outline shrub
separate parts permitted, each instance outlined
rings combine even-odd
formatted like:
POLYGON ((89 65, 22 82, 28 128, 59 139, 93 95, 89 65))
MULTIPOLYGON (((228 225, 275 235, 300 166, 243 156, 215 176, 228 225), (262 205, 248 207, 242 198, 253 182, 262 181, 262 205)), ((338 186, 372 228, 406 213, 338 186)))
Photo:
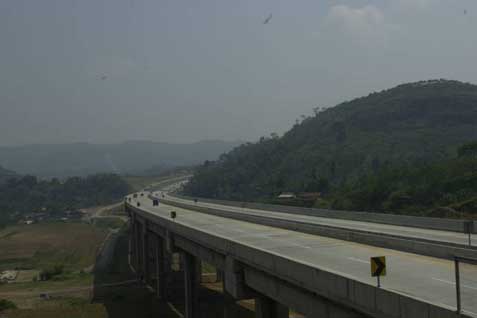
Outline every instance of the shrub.
POLYGON ((16 309, 17 307, 14 303, 8 300, 4 299, 0 299, 0 312, 9 309, 16 309))
POLYGON ((42 270, 39 275, 39 279, 42 281, 45 281, 49 280, 55 276, 57 276, 63 273, 64 267, 64 265, 62 264, 55 264, 55 265, 49 268, 45 269, 42 270))

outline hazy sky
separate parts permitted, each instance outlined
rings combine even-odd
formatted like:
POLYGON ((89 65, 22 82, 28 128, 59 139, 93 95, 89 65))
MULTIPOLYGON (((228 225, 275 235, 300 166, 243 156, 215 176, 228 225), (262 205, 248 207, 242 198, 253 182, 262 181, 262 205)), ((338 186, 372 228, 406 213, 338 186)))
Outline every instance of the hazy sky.
POLYGON ((51 0, 0 0, 0 145, 89 141, 94 142, 117 142, 136 139, 176 142, 190 142, 204 139, 255 140, 272 132, 283 133, 302 114, 311 114, 314 106, 327 106, 405 82, 433 78, 447 78, 477 83, 477 0, 398 0, 352 1, 324 0, 51 0), (261 23, 271 12, 273 17, 268 25, 261 23))

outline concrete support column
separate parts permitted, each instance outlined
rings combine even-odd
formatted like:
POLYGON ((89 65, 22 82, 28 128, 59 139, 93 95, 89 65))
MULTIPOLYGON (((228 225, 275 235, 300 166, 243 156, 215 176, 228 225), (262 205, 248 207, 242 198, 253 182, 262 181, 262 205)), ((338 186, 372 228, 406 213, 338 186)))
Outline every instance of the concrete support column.
POLYGON ((260 296, 255 299, 255 318, 289 318, 289 309, 285 306, 265 296, 260 296))
POLYGON ((243 269, 242 265, 231 256, 227 255, 225 261, 224 275, 223 280, 224 302, 224 317, 228 318, 231 317, 236 318, 239 314, 239 306, 236 302, 236 300, 253 299, 256 295, 251 289, 247 287, 245 283, 243 269))
POLYGON ((198 285, 199 284, 202 282, 202 263, 200 259, 196 259, 198 260, 195 263, 195 268, 198 285))
POLYGON ((170 289, 171 285, 174 281, 174 274, 172 270, 172 254, 167 252, 167 251, 165 243, 164 241, 163 250, 163 265, 164 271, 163 280, 164 300, 168 300, 175 296, 170 294, 171 290, 170 289))
POLYGON ((155 261, 156 283, 156 291, 157 297, 161 299, 165 299, 166 278, 165 265, 166 260, 165 259, 164 247, 164 243, 162 238, 156 235, 155 246, 154 251, 155 261))
POLYGON ((141 243, 141 236, 142 238, 141 231, 141 224, 136 220, 134 229, 135 229, 134 233, 135 239, 135 253, 136 257, 135 258, 136 262, 135 267, 136 273, 140 279, 142 270, 141 266, 142 262, 141 243))
POLYGON ((190 254, 183 252, 182 257, 184 268, 184 275, 185 297, 185 318, 194 318, 199 317, 198 298, 198 290, 199 282, 197 274, 197 267, 198 259, 190 254))
POLYGON ((227 293, 224 288, 224 313, 223 317, 226 318, 239 318, 239 305, 237 304, 235 299, 228 293, 227 293))
POLYGON ((147 229, 147 225, 146 221, 143 225, 142 234, 142 267, 143 280, 146 284, 147 283, 150 276, 149 275, 149 265, 150 261, 149 248, 149 237, 147 229))
POLYGON ((130 254, 129 262, 132 267, 133 267, 134 271, 137 271, 137 260, 136 239, 136 227, 135 214, 131 212, 130 223, 130 229, 129 250, 129 256, 130 254))
POLYGON ((216 271, 216 282, 222 282, 223 280, 223 271, 222 271, 218 269, 216 271))

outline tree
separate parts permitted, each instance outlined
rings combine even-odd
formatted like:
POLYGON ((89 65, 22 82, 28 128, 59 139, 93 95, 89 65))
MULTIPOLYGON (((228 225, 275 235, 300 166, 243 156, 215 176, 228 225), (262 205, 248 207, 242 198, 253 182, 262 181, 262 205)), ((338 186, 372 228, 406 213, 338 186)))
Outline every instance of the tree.
POLYGON ((459 157, 477 157, 477 141, 469 143, 463 145, 458 148, 457 152, 459 157))
POLYGON ((64 265, 62 264, 56 264, 51 267, 44 269, 39 273, 39 278, 41 281, 45 281, 49 280, 55 276, 61 275, 63 273, 64 269, 64 265))

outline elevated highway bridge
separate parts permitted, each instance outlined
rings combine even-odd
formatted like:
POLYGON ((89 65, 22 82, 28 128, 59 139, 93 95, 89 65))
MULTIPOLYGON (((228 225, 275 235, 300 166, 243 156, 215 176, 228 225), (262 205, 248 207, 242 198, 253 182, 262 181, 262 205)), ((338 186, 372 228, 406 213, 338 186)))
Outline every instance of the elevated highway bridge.
POLYGON ((477 317, 477 269, 474 264, 460 264, 461 296, 461 311, 457 312, 454 263, 452 259, 455 255, 471 258, 475 256, 475 246, 469 245, 465 233, 368 222, 326 219, 305 215, 235 207, 214 203, 192 201, 169 196, 161 192, 152 194, 147 193, 126 197, 126 206, 131 222, 131 262, 140 277, 155 289, 159 297, 165 297, 172 254, 181 255, 184 273, 186 317, 197 317, 197 287, 200 281, 200 263, 204 261, 216 267, 224 275, 225 305, 225 317, 234 317, 236 300, 255 299, 257 317, 287 317, 290 308, 309 317, 426 317, 477 317), (376 285, 376 279, 370 276, 370 257, 384 255, 387 259, 387 276, 382 278, 380 289, 376 285), (415 245, 412 253, 406 250, 408 245, 415 245), (171 219, 170 211, 176 211, 177 218, 171 219), (347 236, 342 237, 336 231, 347 231, 347 236), (160 201, 157 206, 153 206, 153 199, 160 201), (299 225, 286 223, 298 221, 299 225))

